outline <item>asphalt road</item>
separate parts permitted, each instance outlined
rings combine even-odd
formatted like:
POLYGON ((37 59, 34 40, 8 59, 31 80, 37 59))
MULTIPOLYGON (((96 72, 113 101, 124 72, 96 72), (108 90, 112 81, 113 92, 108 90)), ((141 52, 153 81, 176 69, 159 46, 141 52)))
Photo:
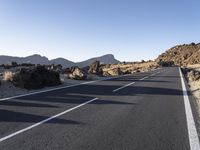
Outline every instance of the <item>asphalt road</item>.
POLYGON ((197 150, 191 147, 189 131, 185 108, 179 68, 175 67, 171 67, 162 69, 118 78, 95 82, 67 88, 26 96, 0 101, 0 150, 185 150, 197 150))

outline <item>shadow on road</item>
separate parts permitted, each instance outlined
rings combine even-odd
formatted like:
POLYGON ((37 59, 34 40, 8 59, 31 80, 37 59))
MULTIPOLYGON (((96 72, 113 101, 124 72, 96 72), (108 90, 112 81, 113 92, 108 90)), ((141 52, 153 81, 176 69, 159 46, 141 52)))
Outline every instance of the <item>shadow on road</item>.
MULTIPOLYGON (((12 111, 0 109, 0 122, 26 122, 35 123, 39 122, 48 118, 49 117, 43 116, 30 114, 19 112, 12 111)), ((54 118, 54 119, 46 123, 51 123, 68 124, 83 124, 83 123, 75 121, 62 119, 56 118, 54 118)))

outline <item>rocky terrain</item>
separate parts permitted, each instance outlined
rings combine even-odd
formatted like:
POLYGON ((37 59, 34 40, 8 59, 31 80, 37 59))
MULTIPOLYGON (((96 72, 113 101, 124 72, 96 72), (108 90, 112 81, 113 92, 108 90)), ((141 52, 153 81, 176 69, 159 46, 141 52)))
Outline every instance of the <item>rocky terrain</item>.
POLYGON ((161 54, 156 60, 157 62, 162 61, 172 61, 177 65, 184 66, 196 64, 200 63, 200 43, 196 44, 194 43, 190 43, 192 44, 188 44, 178 45, 173 47, 169 49, 164 53, 161 54))
POLYGON ((159 64, 164 65, 162 66, 172 65, 174 64, 182 67, 182 70, 187 80, 191 90, 192 94, 196 97, 196 102, 198 107, 199 115, 200 118, 200 43, 196 44, 194 43, 190 43, 192 44, 188 44, 178 45, 173 47, 169 49, 164 53, 163 53, 160 55, 158 57, 155 61, 159 64))
POLYGON ((30 92, 36 89, 46 88, 50 86, 59 86, 62 81, 62 85, 71 84, 76 84, 82 82, 86 80, 99 80, 104 79, 111 76, 117 76, 127 74, 132 74, 136 72, 142 72, 152 70, 157 68, 159 66, 155 62, 151 61, 147 62, 128 63, 106 64, 102 64, 99 60, 95 60, 88 66, 81 68, 77 66, 72 67, 68 68, 64 68, 60 65, 28 65, 30 64, 18 65, 17 63, 13 63, 9 66, 2 66, 0 72, 0 87, 1 93, 0 97, 10 96, 23 93, 30 92))
MULTIPOLYGON (((0 56, 0 64, 3 62, 9 62, 11 65, 0 65, 0 86, 1 88, 5 86, 13 88, 18 87, 15 91, 20 91, 19 88, 24 89, 32 90, 33 89, 38 89, 50 86, 57 86, 61 84, 61 80, 64 85, 67 82, 81 82, 85 80, 96 80, 112 76, 116 76, 128 74, 133 74, 136 72, 143 72, 156 69, 161 66, 166 66, 179 65, 185 67, 184 71, 192 90, 196 93, 199 92, 200 82, 200 72, 198 67, 194 67, 194 64, 200 64, 200 44, 190 43, 192 44, 185 44, 176 46, 171 48, 164 53, 159 56, 155 61, 128 62, 120 62, 114 58, 111 54, 93 58, 82 62, 77 63, 61 58, 50 60, 46 57, 42 57, 39 55, 35 55, 23 58, 18 57, 0 56), (37 63, 42 63, 39 65, 34 65, 37 63), (23 64, 19 65, 18 66, 18 62, 23 64)), ((195 95, 200 99, 200 93, 195 95)))
POLYGON ((141 72, 153 70, 157 68, 158 68, 158 64, 157 63, 153 61, 148 61, 150 62, 144 62, 128 63, 121 63, 110 65, 108 64, 102 67, 103 72, 102 70, 104 76, 115 76, 125 74, 132 74, 136 72, 141 72))
POLYGON ((188 82, 189 86, 191 90, 191 92, 194 96, 196 101, 195 101, 197 105, 197 109, 199 116, 200 119, 200 64, 196 64, 194 65, 189 65, 185 67, 182 68, 183 71, 188 82))

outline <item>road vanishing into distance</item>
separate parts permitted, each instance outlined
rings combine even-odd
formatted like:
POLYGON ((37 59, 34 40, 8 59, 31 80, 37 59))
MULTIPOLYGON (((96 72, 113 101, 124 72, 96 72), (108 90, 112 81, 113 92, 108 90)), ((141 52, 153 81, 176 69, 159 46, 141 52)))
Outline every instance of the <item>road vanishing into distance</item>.
POLYGON ((200 150, 199 141, 195 124, 196 119, 191 94, 186 90, 188 89, 181 72, 178 67, 169 67, 152 71, 117 77, 104 80, 88 82, 79 85, 69 86, 48 91, 39 92, 0 100, 0 150, 200 150))

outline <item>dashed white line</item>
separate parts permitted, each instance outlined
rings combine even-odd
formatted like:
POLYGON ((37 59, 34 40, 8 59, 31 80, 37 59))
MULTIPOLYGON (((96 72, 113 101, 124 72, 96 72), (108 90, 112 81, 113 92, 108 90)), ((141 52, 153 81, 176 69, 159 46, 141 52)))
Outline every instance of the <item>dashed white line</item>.
POLYGON ((73 87, 86 84, 97 82, 98 80, 94 81, 84 82, 83 83, 71 85, 59 87, 45 90, 38 91, 25 94, 14 96, 0 99, 0 101, 3 101, 16 98, 27 96, 32 95, 43 93, 53 91, 67 88, 72 87, 73 87))
POLYGON ((98 100, 98 98, 94 98, 94 99, 87 101, 81 104, 67 110, 53 116, 39 122, 30 126, 20 130, 4 137, 0 138, 0 142, 2 142, 10 138, 22 133, 27 131, 38 126, 47 122, 53 119, 65 114, 78 108, 83 106, 96 100, 98 100))
POLYGON ((74 87, 82 85, 89 84, 101 81, 105 81, 107 80, 114 79, 126 76, 130 76, 132 74, 125 74, 127 75, 123 75, 115 77, 108 78, 99 80, 85 82, 77 84, 70 85, 66 86, 59 87, 45 90, 42 90, 38 91, 25 94, 18 95, 16 96, 8 97, 0 99, 0 101, 10 100, 11 99, 23 97, 37 94, 48 92, 58 90, 67 88, 74 87))
MULTIPOLYGON (((121 87, 114 90, 112 91, 115 92, 116 92, 120 90, 129 86, 133 84, 135 84, 135 82, 131 82, 131 83, 125 85, 121 87)), ((154 74, 144 77, 138 80, 140 80, 141 81, 146 79, 153 75, 155 75, 155 72, 154 74)))
POLYGON ((132 82, 128 84, 114 90, 112 91, 115 92, 116 92, 122 89, 131 85, 135 83, 136 82, 132 82))
MULTIPOLYGON (((4 137, 0 138, 0 142, 2 142, 17 135, 32 129, 33 128, 34 128, 47 122, 53 119, 65 114, 78 108, 83 106, 96 100, 98 100, 98 98, 95 98, 86 102, 76 106, 65 111, 50 117, 46 119, 34 124, 30 126, 15 132, 4 137)), ((127 75, 123 75, 121 76, 110 78, 100 80, 85 82, 78 84, 66 86, 56 88, 45 90, 29 93, 21 95, 11 97, 0 99, 0 101, 3 101, 16 98, 32 95, 46 92, 53 91, 66 88, 73 87, 86 84, 92 83, 100 81, 112 79, 117 78, 119 78, 123 76, 129 76, 127 75)), ((131 85, 135 83, 136 82, 131 82, 133 83, 130 83, 126 85, 115 90, 112 91, 115 92, 121 89, 131 85)), ((143 80, 149 77, 148 75, 147 77, 145 77, 139 80, 143 80)))
POLYGON ((180 67, 179 69, 181 80, 182 88, 183 92, 183 96, 184 100, 185 110, 187 123, 188 133, 190 146, 190 150, 200 150, 200 146, 197 132, 193 116, 189 100, 188 95, 184 81, 182 73, 180 67))
POLYGON ((155 73, 153 74, 149 75, 152 76, 156 75, 156 73, 155 73))
MULTIPOLYGON (((116 92, 131 85, 136 83, 134 82, 132 82, 128 84, 118 88, 112 91, 115 92, 116 92)), ((144 80, 157 74, 161 73, 161 71, 160 71, 156 73, 154 73, 152 74, 144 77, 138 80, 140 81, 144 80)))
POLYGON ((149 76, 145 76, 147 77, 144 77, 138 80, 140 80, 141 81, 146 79, 150 77, 149 76))

